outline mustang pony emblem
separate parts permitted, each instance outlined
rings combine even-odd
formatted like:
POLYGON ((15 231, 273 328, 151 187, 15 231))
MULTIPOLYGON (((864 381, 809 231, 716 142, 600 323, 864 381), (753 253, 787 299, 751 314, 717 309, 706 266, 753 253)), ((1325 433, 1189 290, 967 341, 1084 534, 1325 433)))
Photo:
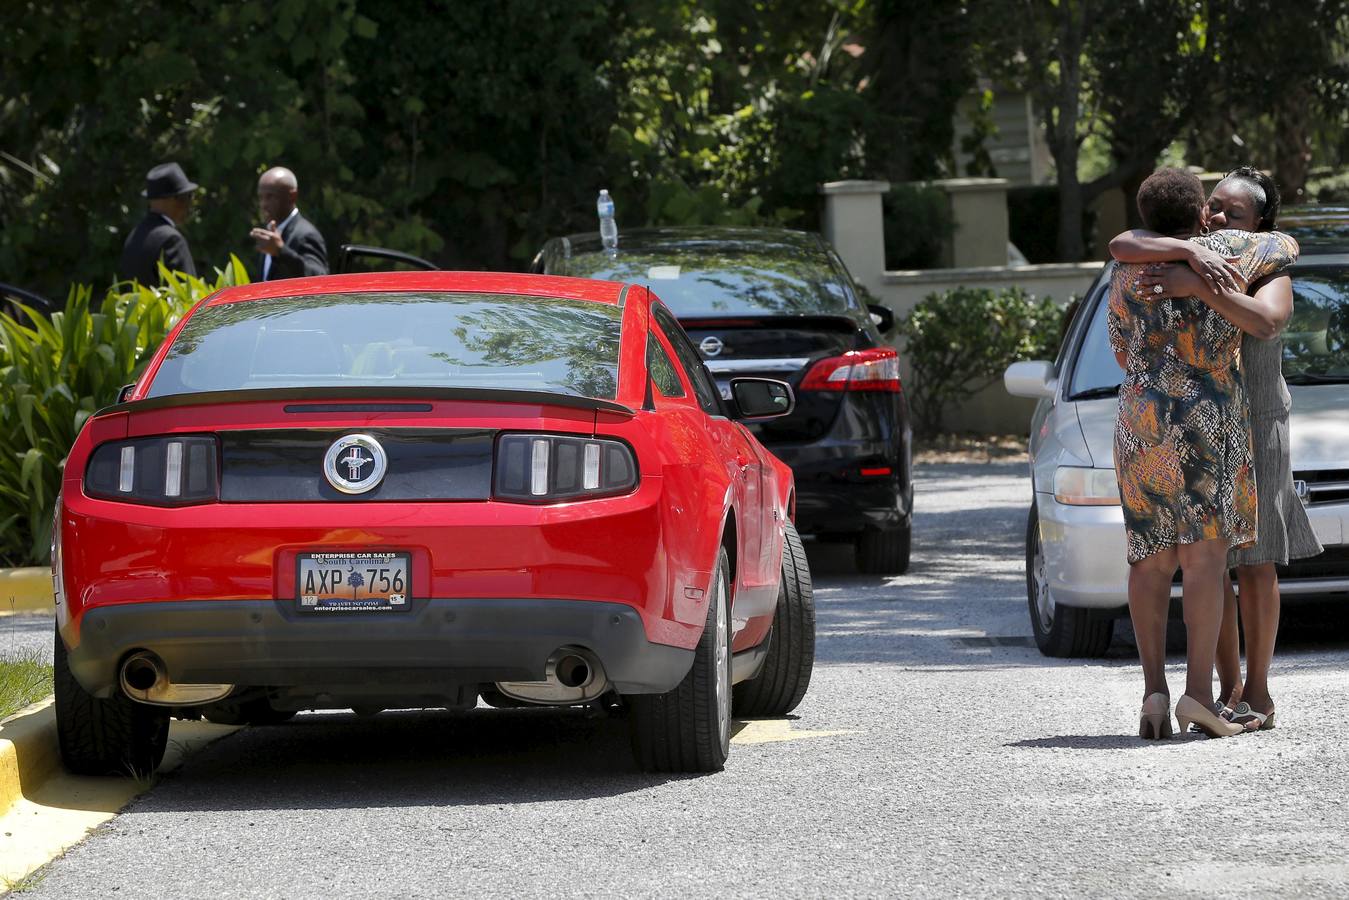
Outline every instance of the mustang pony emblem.
POLYGON ((348 480, 357 481, 360 479, 360 471, 363 466, 374 461, 373 456, 369 457, 363 456, 357 446, 354 445, 350 447, 348 455, 340 460, 349 468, 348 480))
POLYGON ((380 484, 387 470, 387 457, 382 446, 373 436, 366 434, 350 434, 337 439, 327 450, 324 460, 324 474, 330 485, 338 491, 349 494, 366 493, 380 484))

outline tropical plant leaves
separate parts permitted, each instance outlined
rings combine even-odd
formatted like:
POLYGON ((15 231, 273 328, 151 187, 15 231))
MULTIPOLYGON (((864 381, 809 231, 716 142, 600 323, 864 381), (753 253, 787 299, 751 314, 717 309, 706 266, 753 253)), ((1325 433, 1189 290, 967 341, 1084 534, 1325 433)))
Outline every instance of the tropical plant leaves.
POLYGON ((0 566, 42 565, 47 561, 54 503, 61 486, 63 462, 79 432, 96 410, 114 402, 121 387, 135 380, 174 324, 197 302, 220 288, 249 282, 244 268, 235 256, 213 282, 171 272, 162 288, 117 284, 97 301, 90 286, 72 286, 65 308, 48 319, 26 308, 22 322, 0 312, 0 449, 0 547, 0 566))

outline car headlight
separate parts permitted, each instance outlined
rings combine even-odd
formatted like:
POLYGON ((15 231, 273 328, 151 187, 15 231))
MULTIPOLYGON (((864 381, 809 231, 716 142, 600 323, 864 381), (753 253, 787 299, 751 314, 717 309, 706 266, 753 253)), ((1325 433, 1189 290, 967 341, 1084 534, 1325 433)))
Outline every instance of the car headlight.
POLYGON ((1061 466, 1056 469, 1054 483, 1054 491, 1056 502, 1067 505, 1120 505, 1120 495, 1115 471, 1111 469, 1061 466))

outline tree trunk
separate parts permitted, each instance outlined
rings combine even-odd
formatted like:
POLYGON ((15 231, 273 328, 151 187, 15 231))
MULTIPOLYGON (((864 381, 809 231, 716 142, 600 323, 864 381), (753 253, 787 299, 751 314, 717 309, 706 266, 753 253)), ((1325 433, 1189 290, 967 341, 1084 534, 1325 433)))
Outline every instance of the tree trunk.
POLYGON ((1312 153, 1309 124, 1312 99, 1304 88, 1299 88, 1284 102, 1279 104, 1275 117, 1275 179, 1280 189, 1284 204, 1302 202, 1312 153))
POLYGON ((1059 8, 1059 37, 1057 55, 1060 73, 1056 99, 1057 115, 1047 119, 1051 150, 1055 158, 1059 196, 1058 256, 1061 262, 1080 262, 1085 254, 1082 235, 1084 200, 1077 170, 1080 151, 1080 139, 1078 135, 1079 108, 1082 80, 1081 57, 1085 39, 1085 22, 1091 14, 1091 4, 1086 0, 1064 1, 1059 8))
POLYGON ((1085 250, 1082 233, 1084 207, 1081 186, 1077 176, 1077 145, 1073 144, 1071 150, 1057 159, 1057 181, 1059 193, 1059 217, 1057 247, 1059 260, 1063 262, 1077 262, 1083 259, 1085 250))

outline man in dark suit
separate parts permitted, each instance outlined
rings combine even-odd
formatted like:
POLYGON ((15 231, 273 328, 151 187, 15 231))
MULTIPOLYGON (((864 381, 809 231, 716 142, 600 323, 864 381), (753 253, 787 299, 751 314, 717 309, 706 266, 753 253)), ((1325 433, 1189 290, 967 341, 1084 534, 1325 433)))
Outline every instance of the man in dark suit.
POLYGON ((153 167, 147 175, 146 187, 142 194, 147 200, 148 210, 146 215, 126 239, 119 265, 119 276, 124 279, 137 281, 145 285, 157 285, 160 280, 158 264, 162 260, 168 270, 195 275, 196 270, 187 240, 178 229, 190 217, 193 194, 199 187, 190 181, 176 161, 153 167))
POLYGON ((265 281, 296 277, 329 274, 325 241, 317 229, 300 214, 297 205, 298 183, 295 175, 287 168, 275 167, 264 172, 258 183, 258 198, 261 215, 268 223, 266 227, 254 227, 250 233, 262 255, 261 280, 265 281))

